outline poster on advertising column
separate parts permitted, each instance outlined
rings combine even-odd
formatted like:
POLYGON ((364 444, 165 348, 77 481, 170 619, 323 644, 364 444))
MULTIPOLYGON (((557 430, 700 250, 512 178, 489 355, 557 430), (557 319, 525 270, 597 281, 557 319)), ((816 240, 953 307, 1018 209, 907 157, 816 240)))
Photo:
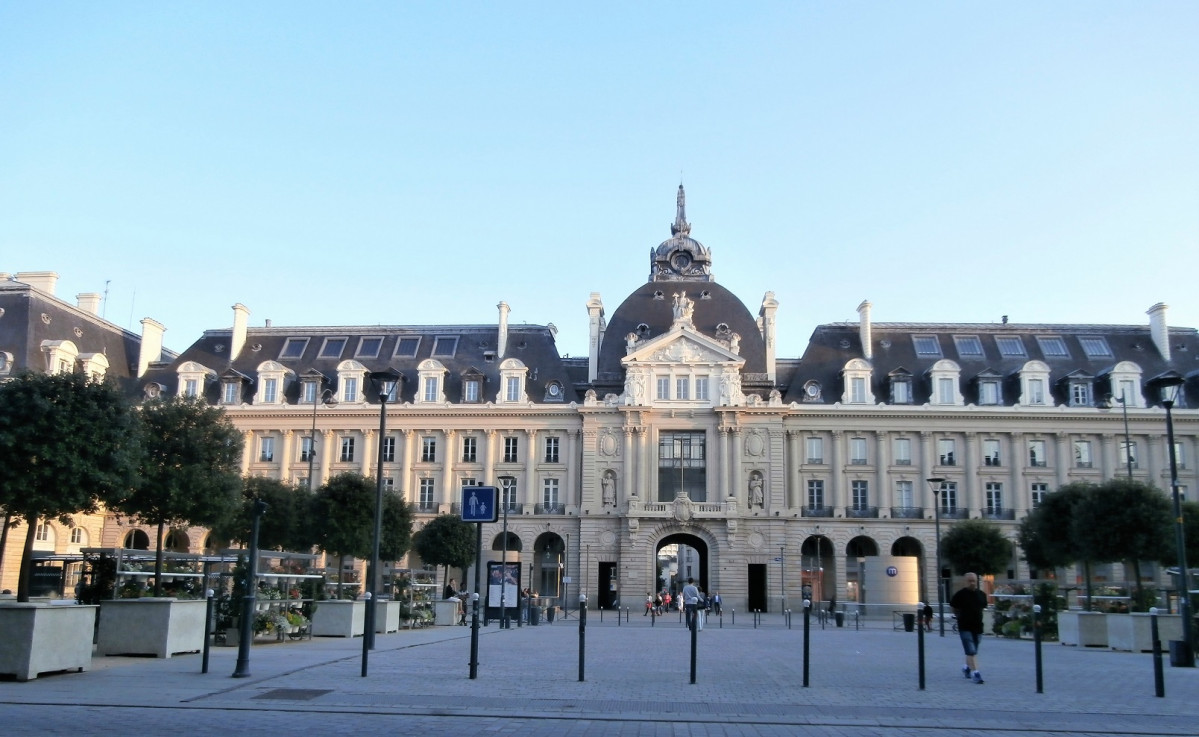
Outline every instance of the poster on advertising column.
POLYGON ((503 598, 503 607, 508 608, 515 608, 519 606, 520 572, 520 563, 513 563, 487 562, 488 574, 487 606, 491 608, 501 608, 501 594, 503 598))

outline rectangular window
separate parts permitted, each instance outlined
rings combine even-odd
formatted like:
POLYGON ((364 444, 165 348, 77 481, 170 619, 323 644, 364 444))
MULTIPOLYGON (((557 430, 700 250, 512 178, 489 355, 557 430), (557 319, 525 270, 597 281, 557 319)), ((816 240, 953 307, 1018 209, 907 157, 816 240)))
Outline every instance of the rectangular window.
POLYGON ((341 462, 354 462, 354 455, 355 439, 352 437, 342 437, 340 440, 340 455, 339 457, 341 462))
POLYGON ((1099 336, 1080 336, 1078 340, 1085 354, 1089 358, 1107 358, 1112 357, 1112 352, 1105 339, 1099 336))
POLYGON ((901 380, 894 380, 891 385, 892 389, 892 402, 895 404, 910 404, 912 400, 911 382, 906 379, 901 380))
POLYGON ((304 403, 316 403, 315 402, 319 385, 316 381, 305 381, 302 385, 301 402, 304 403))
POLYGON ((909 481, 896 481, 895 498, 896 506, 906 509, 914 508, 913 489, 913 482, 909 481))
POLYGON ((35 540, 42 542, 48 542, 50 537, 49 531, 50 529, 47 523, 42 522, 38 524, 35 533, 35 540))
POLYGON ((697 400, 706 401, 710 399, 709 392, 709 377, 697 377, 695 381, 695 399, 697 400))
POLYGON ((515 478, 506 476, 499 479, 501 496, 500 502, 501 510, 507 509, 510 512, 517 509, 517 487, 515 478))
POLYGON ((518 452, 518 438, 514 437, 505 437, 503 440, 503 462, 508 463, 515 463, 519 461, 518 452))
POLYGON ((394 492, 394 479, 389 476, 383 476, 383 488, 385 493, 389 493, 394 492))
POLYGON ((1132 380, 1125 380, 1123 379, 1119 381, 1119 396, 1124 403, 1133 406, 1138 406, 1136 399, 1137 391, 1136 382, 1132 380))
POLYGON ((806 449, 806 461, 810 464, 823 464, 823 438, 817 437, 809 437, 805 439, 806 449))
POLYGON ((273 403, 277 402, 278 396, 278 380, 275 378, 268 378, 264 380, 263 389, 263 399, 265 403, 273 403))
POLYGON ((223 404, 235 404, 239 402, 240 398, 240 384, 235 382, 227 382, 222 385, 223 392, 222 399, 223 404))
POLYGON ((954 379, 942 377, 937 379, 938 397, 938 403, 943 404, 952 404, 955 402, 954 379))
POLYGON ((429 463, 436 462, 436 447, 437 445, 436 438, 430 436, 426 436, 421 438, 421 461, 429 463))
POLYGON ((184 385, 184 396, 190 398, 196 397, 198 392, 198 383, 196 379, 189 379, 191 378, 185 380, 184 385))
POLYGON ((856 465, 864 465, 868 463, 867 452, 867 443, 865 438, 850 438, 850 463, 856 465))
POLYGON ((1047 463, 1046 448, 1044 440, 1029 440, 1028 446, 1029 452, 1029 467, 1045 467, 1047 463))
POLYGON ((381 396, 386 396, 388 402, 395 402, 397 398, 398 382, 389 380, 383 382, 380 391, 381 396))
POLYGON ((394 436, 388 436, 383 438, 382 449, 382 458, 384 462, 390 463, 395 461, 396 439, 394 436))
POLYGON ((852 403, 865 403, 866 399, 866 388, 865 379, 861 377, 852 377, 850 380, 850 394, 849 401, 852 403))
POLYGON ((549 463, 560 463, 560 438, 553 436, 545 437, 544 456, 544 462, 549 463))
POLYGON ((522 396, 522 379, 519 377, 507 377, 505 381, 506 393, 506 401, 511 402, 516 402, 521 400, 522 396))
POLYGON ((383 342, 383 337, 361 337, 356 353, 356 357, 367 358, 374 358, 378 356, 383 342))
POLYGON ((983 447, 984 465, 989 466, 997 466, 1001 465, 1000 460, 1000 444, 999 440, 991 439, 983 440, 983 447))
POLYGON ((941 503, 941 514, 954 514, 957 510, 957 482, 943 482, 939 495, 941 503))
POLYGON ((300 462, 307 462, 311 458, 314 451, 314 439, 310 436, 301 437, 300 446, 300 462))
POLYGON ((1047 358, 1068 358, 1070 355, 1063 338, 1056 336, 1037 336, 1036 339, 1040 347, 1043 356, 1047 358))
POLYGON ((1120 441, 1120 460, 1122 468, 1139 468, 1138 462, 1137 443, 1134 441, 1120 441))
POLYGON ((1070 400, 1071 406, 1078 406, 1082 407, 1091 406, 1091 384, 1088 382, 1072 382, 1070 385, 1070 400))
POLYGON ((395 357, 406 357, 411 358, 416 356, 421 341, 421 337, 401 337, 397 342, 397 346, 395 352, 395 357))
POLYGON ((431 510, 434 506, 434 498, 435 486, 434 479, 430 478, 423 478, 419 480, 419 498, 418 502, 421 510, 431 510))
POLYGON ((809 480, 807 486, 807 509, 823 509, 825 505, 824 500, 824 480, 809 480))
POLYGON ((477 438, 473 436, 465 436, 462 440, 462 461, 465 463, 475 463, 477 460, 477 438))
POLYGON ((996 405, 1000 404, 1000 387, 999 382, 991 380, 983 380, 979 382, 979 405, 996 405))
POLYGON ((995 340, 1001 356, 1008 357, 1021 357, 1026 356, 1025 349, 1022 340, 1019 336, 996 336, 995 340))
POLYGON ((868 492, 869 486, 869 482, 864 480, 851 481, 851 489, 853 509, 856 511, 863 511, 869 508, 869 496, 868 492))
POLYGON ((987 482, 985 485, 985 512, 988 514, 1002 514, 1003 508, 1002 483, 994 482, 987 482))
POLYGON ((559 480, 552 478, 543 479, 542 504, 546 510, 556 510, 560 504, 559 493, 559 480))
POLYGON ((657 377, 656 382, 656 400, 669 400, 670 396, 669 390, 670 388, 670 381, 669 377, 657 377))
POLYGON ((358 378, 346 377, 342 383, 342 401, 349 402, 354 402, 358 401, 358 378))
POLYGON ((461 486, 464 487, 474 486, 478 485, 477 479, 468 477, 461 480, 461 486))
POLYGON ((706 502, 706 437, 704 432, 663 432, 659 434, 658 455, 658 502, 672 502, 680 494, 685 493, 693 502, 706 502))
POLYGON ((1075 440, 1074 444, 1075 466, 1081 468, 1091 468, 1092 464, 1091 445, 1090 441, 1082 440, 1075 440))
POLYGON ((675 379, 675 398, 679 400, 686 400, 690 399, 690 383, 689 378, 683 377, 675 379))
POLYGON ((480 381, 476 379, 468 379, 464 381, 463 401, 470 403, 477 403, 481 401, 480 381))
POLYGON ((939 461, 939 465, 948 466, 952 466, 956 465, 955 448, 955 441, 952 439, 940 439, 937 441, 938 447, 939 461))
MULTIPOLYGON (((1184 445, 1180 442, 1175 442, 1174 446, 1175 458, 1175 462, 1178 469, 1187 469, 1186 459, 1183 451, 1184 445)), ((1168 453, 1168 447, 1167 449, 1167 455, 1168 453)))
POLYGON ((912 338, 915 351, 917 355, 939 357, 942 355, 938 337, 934 335, 913 335, 912 338))
POLYGON ((293 338, 287 338, 280 354, 280 359, 297 359, 302 356, 309 341, 309 338, 293 338))
POLYGON ((451 357, 455 356, 458 339, 455 337, 440 336, 435 338, 431 355, 434 357, 451 357))
POLYGON ((1035 508, 1041 504, 1048 493, 1048 484, 1046 483, 1037 482, 1030 485, 1030 496, 1032 507, 1035 508))
POLYGON ((423 381, 423 400, 426 402, 435 402, 439 400, 440 389, 439 388, 439 379, 435 377, 425 377, 423 381))
POLYGON ((320 358, 325 358, 336 359, 340 357, 346 345, 347 339, 343 337, 326 338, 318 356, 320 358))
POLYGON ((262 437, 260 440, 260 462, 273 462, 274 442, 274 437, 262 437))
POLYGON ((896 438, 894 441, 894 461, 895 465, 911 465, 912 461, 911 456, 911 439, 907 438, 896 438))
POLYGON ((954 336, 954 341, 959 357, 964 358, 982 358, 984 355, 982 345, 980 339, 976 336, 954 336))
POLYGON ((1043 405, 1046 403, 1045 396, 1045 389, 1044 380, 1039 378, 1034 378, 1028 380, 1029 396, 1029 405, 1043 405))

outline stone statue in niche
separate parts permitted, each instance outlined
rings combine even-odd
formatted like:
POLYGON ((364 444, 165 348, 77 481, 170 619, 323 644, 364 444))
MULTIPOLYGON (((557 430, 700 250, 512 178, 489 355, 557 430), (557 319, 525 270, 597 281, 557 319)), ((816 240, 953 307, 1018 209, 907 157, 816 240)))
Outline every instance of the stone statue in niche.
POLYGON ((608 470, 603 475, 601 479, 602 495, 602 504, 606 507, 614 507, 617 505, 616 498, 616 478, 615 474, 612 470, 608 470))
POLYGON ((634 351, 638 340, 638 336, 636 332, 629 332, 626 336, 626 353, 630 353, 634 351))
POLYGON ((693 301, 687 298, 685 292, 681 292, 673 294, 673 318, 676 322, 681 321, 691 323, 692 321, 694 305, 693 301))
POLYGON ((748 498, 750 507, 764 507, 764 479, 760 472, 755 471, 751 474, 748 484, 748 498))

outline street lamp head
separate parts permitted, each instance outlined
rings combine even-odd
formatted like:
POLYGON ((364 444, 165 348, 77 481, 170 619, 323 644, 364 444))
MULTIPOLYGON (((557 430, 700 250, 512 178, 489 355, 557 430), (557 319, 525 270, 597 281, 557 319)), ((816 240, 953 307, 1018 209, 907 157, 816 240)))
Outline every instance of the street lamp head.
POLYGON ((932 477, 925 479, 930 486, 934 494, 938 494, 942 489, 946 479, 941 477, 932 477))
POLYGON ((1159 387, 1162 403, 1167 407, 1171 407, 1175 404, 1184 381, 1183 377, 1174 372, 1169 372, 1157 378, 1156 382, 1159 387))

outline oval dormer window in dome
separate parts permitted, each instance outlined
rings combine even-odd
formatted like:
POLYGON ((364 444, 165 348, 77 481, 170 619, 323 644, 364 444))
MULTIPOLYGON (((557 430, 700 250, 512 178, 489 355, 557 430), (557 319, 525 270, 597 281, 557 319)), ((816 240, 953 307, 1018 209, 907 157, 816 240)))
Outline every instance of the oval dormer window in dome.
POLYGON ((649 333, 650 329, 647 323, 640 323, 637 327, 637 332, 643 336, 649 333))

